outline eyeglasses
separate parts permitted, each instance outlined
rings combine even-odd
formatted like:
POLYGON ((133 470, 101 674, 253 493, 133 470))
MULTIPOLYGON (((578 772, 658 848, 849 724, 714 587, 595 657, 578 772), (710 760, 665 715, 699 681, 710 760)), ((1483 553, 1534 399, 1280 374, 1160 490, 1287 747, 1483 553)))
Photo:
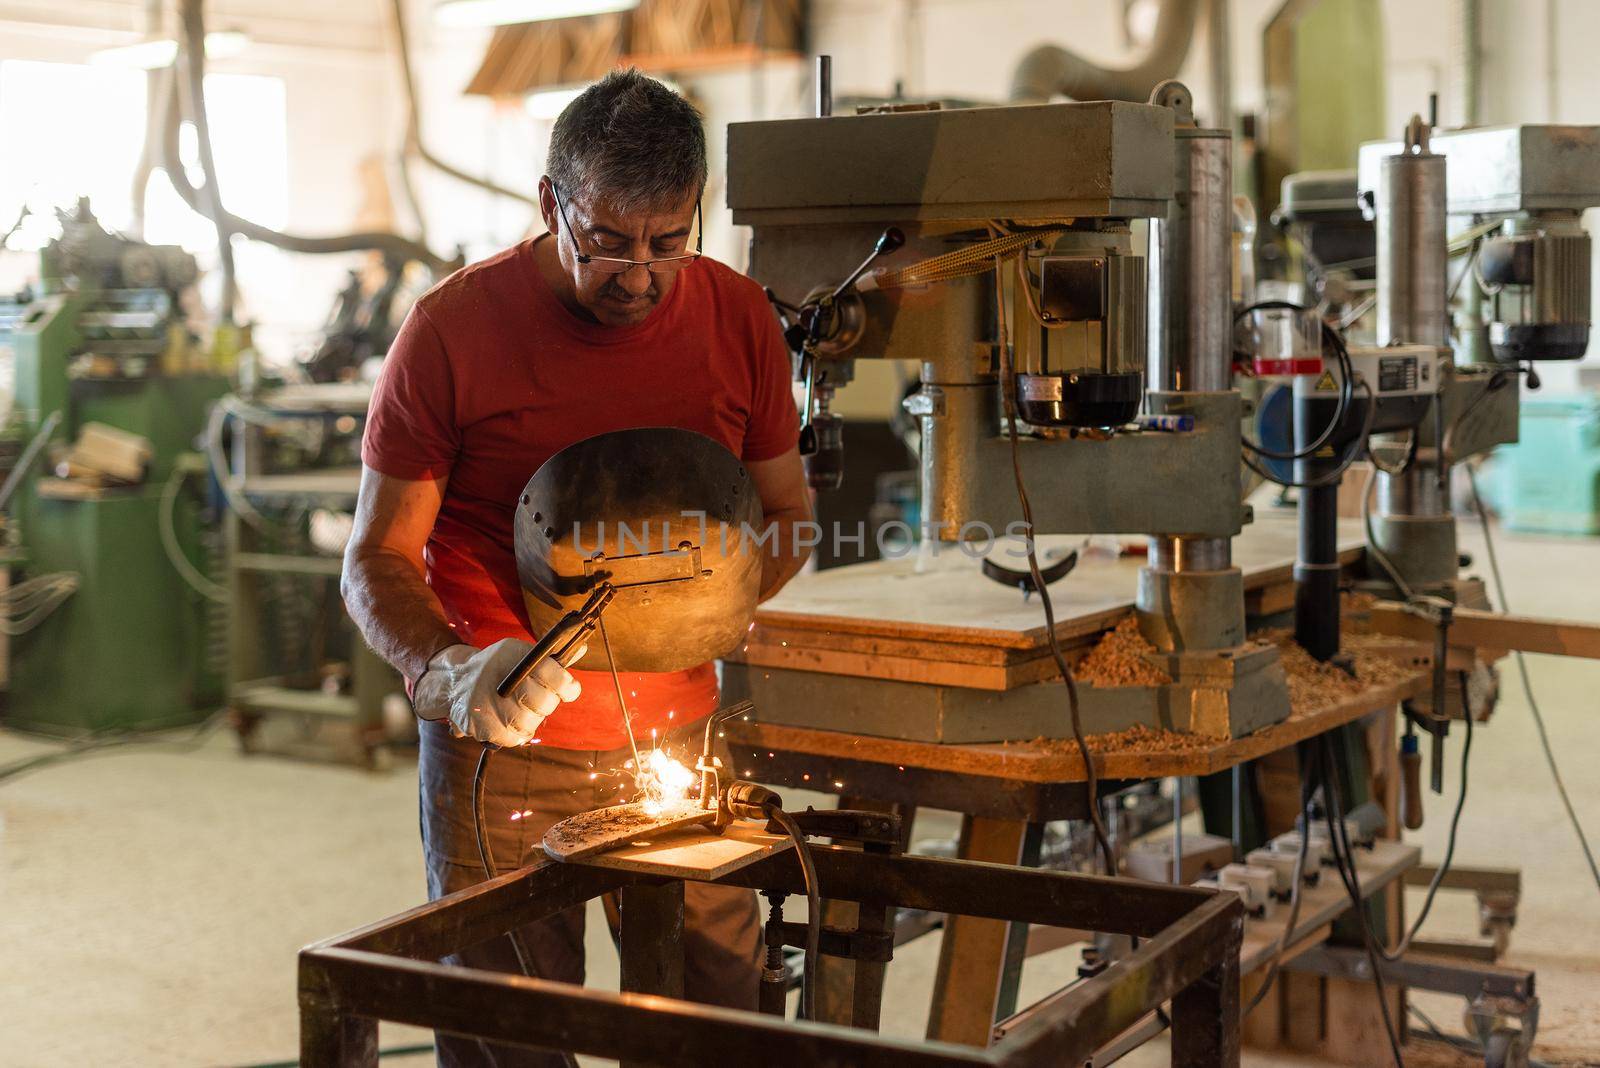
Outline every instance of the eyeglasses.
POLYGON ((559 190, 552 184, 552 191, 562 221, 572 242, 577 262, 599 273, 619 275, 640 266, 653 274, 673 274, 692 263, 702 255, 703 237, 701 206, 698 200, 695 215, 697 239, 695 252, 648 260, 640 260, 590 255, 579 246, 576 233, 566 215, 559 190))

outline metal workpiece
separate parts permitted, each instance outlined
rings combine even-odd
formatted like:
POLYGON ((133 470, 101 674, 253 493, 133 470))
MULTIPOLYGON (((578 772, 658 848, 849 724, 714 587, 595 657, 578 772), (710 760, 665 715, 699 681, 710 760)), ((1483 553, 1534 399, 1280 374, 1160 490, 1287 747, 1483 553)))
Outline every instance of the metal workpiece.
POLYGON ((1449 317, 1447 302, 1446 160, 1429 150, 1428 129, 1414 116, 1401 152, 1380 161, 1376 193, 1377 277, 1376 332, 1378 345, 1417 344, 1445 347, 1449 346, 1449 317))
MULTIPOLYGON (((634 1063, 702 1068, 709 1064, 914 1066, 1080 1064, 1165 1002, 1172 1001, 1172 1063, 1186 1068, 1237 1065, 1239 1052, 1239 956, 1244 908, 1232 894, 1093 876, 812 845, 821 897, 874 909, 912 909, 1014 924, 1082 928, 1138 937, 1139 947, 1099 975, 1071 985, 984 1049, 945 1041, 916 1041, 821 1021, 794 1022, 759 1013, 690 1003, 675 998, 681 944, 669 937, 680 921, 683 883, 582 864, 539 863, 301 951, 299 959, 301 1063, 310 1068, 377 1064, 377 1020, 390 1020, 516 1046, 562 1050, 634 1063), (621 910, 621 943, 632 959, 621 994, 438 963, 462 948, 619 890, 637 905, 621 910)), ((788 895, 805 893, 801 869, 793 853, 784 851, 713 882, 788 895)), ((857 958, 856 967, 882 967, 857 958)))
MULTIPOLYGON (((1451 215, 1505 216, 1528 212, 1577 211, 1600 205, 1600 126, 1521 124, 1435 132, 1430 141, 1431 151, 1449 160, 1446 184, 1447 210, 1451 215)), ((1401 143, 1391 141, 1363 143, 1359 152, 1358 185, 1364 197, 1377 190, 1382 161, 1402 150, 1401 143)))
POLYGON ((1174 127, 1175 194, 1164 215, 1152 221, 1149 282, 1148 369, 1150 387, 1155 389, 1213 391, 1229 389, 1232 378, 1232 138, 1228 130, 1199 128, 1185 124, 1174 127))
MULTIPOLYGON (((1242 402, 1236 391, 1212 393, 1148 393, 1147 408, 1152 414, 1192 414, 1195 428, 1188 433, 1118 433, 1106 440, 1053 441, 1026 436, 1017 445, 1038 533, 1124 533, 1131 530, 1154 534, 1230 537, 1242 530, 1244 512, 1237 479, 1242 402)), ((980 535, 984 523, 997 535, 1023 519, 1011 473, 1010 442, 994 427, 998 405, 994 386, 924 386, 910 407, 920 418, 922 433, 922 495, 924 536, 945 541, 970 540, 980 535)))
POLYGON ((940 110, 732 123, 728 126, 727 199, 736 225, 832 225, 856 222, 897 223, 928 220, 1061 219, 1096 217, 1129 218, 1162 216, 1173 191, 1172 112, 1166 108, 1112 101, 940 110))

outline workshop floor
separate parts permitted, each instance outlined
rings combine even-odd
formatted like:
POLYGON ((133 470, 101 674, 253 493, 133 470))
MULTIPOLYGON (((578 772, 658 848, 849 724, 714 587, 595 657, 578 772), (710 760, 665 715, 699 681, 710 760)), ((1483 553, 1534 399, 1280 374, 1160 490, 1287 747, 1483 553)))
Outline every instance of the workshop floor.
MULTIPOLYGON (((296 1050, 295 951, 305 943, 399 911, 422 900, 414 774, 406 764, 378 773, 239 754, 230 738, 218 732, 193 749, 132 747, 55 765, 0 783, 0 959, 7 975, 0 1001, 0 1064, 255 1065, 293 1060, 296 1050)), ((1503 706, 1479 736, 1457 862, 1523 868, 1525 897, 1513 943, 1513 960, 1538 970, 1542 1009, 1539 1056, 1551 1062, 1600 1063, 1600 899, 1560 813, 1513 668, 1507 667, 1503 706)), ((1535 657, 1529 663, 1575 803, 1593 833, 1600 834, 1600 738, 1600 664, 1535 657)), ((1600 621, 1600 542, 1507 536, 1499 541, 1515 610, 1600 621)), ((938 949, 933 938, 903 946, 890 973, 884 1017, 896 1033, 921 1034, 938 949)), ((1078 961, 1071 948, 1032 959, 1024 972, 1025 1001, 1065 983, 1078 961)), ((1471 899, 1442 894, 1429 933, 1465 937, 1476 934, 1471 899)), ((1453 769, 1419 839, 1431 860, 1441 855, 1456 779, 1453 769)), ((595 922, 591 972, 595 986, 616 988, 615 954, 595 922)), ((0 731, 0 764, 48 751, 53 744, 0 731)), ((385 1025, 379 1036, 385 1049, 427 1043, 426 1033, 385 1025)), ((1441 1027, 1459 1029, 1459 1011, 1446 998, 1421 1001, 1441 1027)), ((952 833, 953 819, 936 814, 918 827, 918 838, 952 833)), ((1315 1064, 1301 1057, 1245 1055, 1251 1066, 1315 1064)), ((1123 1064, 1165 1064, 1165 1050, 1152 1044, 1123 1064)), ((385 1063, 422 1065, 432 1058, 414 1053, 385 1063)), ((1478 539, 1464 532, 1463 548, 1483 560, 1478 539)))

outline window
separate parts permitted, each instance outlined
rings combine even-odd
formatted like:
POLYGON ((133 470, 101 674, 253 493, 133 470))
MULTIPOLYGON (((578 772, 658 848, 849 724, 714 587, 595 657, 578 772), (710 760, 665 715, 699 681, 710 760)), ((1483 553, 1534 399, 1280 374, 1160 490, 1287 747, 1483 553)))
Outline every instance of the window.
MULTIPOLYGON (((9 244, 12 249, 39 249, 57 233, 54 209, 72 207, 80 196, 88 196, 95 215, 108 230, 127 231, 134 221, 133 185, 146 130, 146 71, 104 66, 9 60, 0 63, 0 145, 5 146, 0 164, 0 228, 9 227, 25 204, 32 214, 9 244)), ((218 73, 206 77, 206 96, 219 179, 226 205, 231 212, 275 229, 284 226, 288 205, 287 139, 285 89, 280 78, 218 73)), ((184 204, 163 173, 154 172, 144 197, 145 240, 159 244, 179 244, 198 256, 202 270, 210 272, 217 260, 215 232, 210 221, 184 204)), ((286 253, 267 247, 236 241, 235 252, 242 288, 269 292, 292 274, 286 253)), ((193 183, 202 182, 194 130, 186 124, 180 135, 180 157, 193 183)), ((0 288, 14 289, 19 281, 8 272, 0 281, 0 288)), ((206 280, 213 289, 219 281, 209 274, 206 280)))

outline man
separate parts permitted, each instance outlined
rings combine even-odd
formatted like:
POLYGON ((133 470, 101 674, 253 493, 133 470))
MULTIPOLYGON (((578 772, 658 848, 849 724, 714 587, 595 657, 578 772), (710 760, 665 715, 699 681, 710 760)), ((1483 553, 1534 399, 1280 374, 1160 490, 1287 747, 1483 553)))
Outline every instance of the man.
MULTIPOLYGON (((513 548, 513 514, 522 487, 542 462, 568 444, 616 429, 666 425, 705 433, 742 459, 778 539, 766 541, 761 596, 772 595, 804 562, 793 526, 809 516, 786 353, 760 287, 698 252, 699 204, 707 174, 704 132, 696 109, 667 87, 632 70, 611 74, 573 100, 556 122, 539 194, 546 233, 456 273, 418 300, 390 350, 368 414, 360 495, 341 585, 349 610, 368 642, 410 682, 420 724, 421 823, 430 897, 439 898, 483 879, 473 832, 471 777, 483 741, 506 747, 489 765, 486 811, 492 858, 503 871, 528 862, 548 826, 575 812, 628 799, 627 737, 609 673, 568 671, 547 658, 513 699, 498 698, 493 687, 533 642, 519 587, 513 548)), ((689 884, 686 906, 686 993, 700 1001, 754 1009, 759 972, 759 922, 753 893, 689 884)), ((685 741, 719 702, 713 664, 681 673, 622 676, 636 732, 685 741)), ((582 909, 552 920, 460 954, 469 966, 517 971, 521 954, 540 977, 581 983, 584 974, 582 909)), ((546 1064, 551 1056, 439 1035, 439 1060, 445 1064, 546 1064)))

